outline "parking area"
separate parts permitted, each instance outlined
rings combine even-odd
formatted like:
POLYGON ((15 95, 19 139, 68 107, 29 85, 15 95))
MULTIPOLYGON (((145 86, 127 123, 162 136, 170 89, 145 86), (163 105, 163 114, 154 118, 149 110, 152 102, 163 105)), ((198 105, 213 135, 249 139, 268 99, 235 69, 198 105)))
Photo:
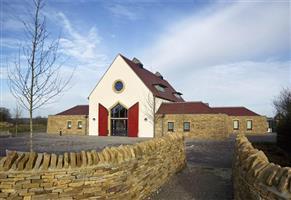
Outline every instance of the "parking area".
MULTIPOLYGON (((33 150, 36 152, 44 152, 60 154, 66 152, 72 151, 77 152, 84 150, 92 150, 94 149, 98 151, 108 146, 117 146, 123 144, 133 144, 142 141, 148 140, 150 138, 140 138, 118 137, 117 136, 111 137, 87 136, 71 136, 67 135, 63 136, 56 135, 52 135, 45 133, 35 133, 33 136, 33 150)), ((23 152, 29 151, 29 135, 24 135, 16 137, 0 137, 0 156, 5 156, 7 150, 25 151, 23 152)))

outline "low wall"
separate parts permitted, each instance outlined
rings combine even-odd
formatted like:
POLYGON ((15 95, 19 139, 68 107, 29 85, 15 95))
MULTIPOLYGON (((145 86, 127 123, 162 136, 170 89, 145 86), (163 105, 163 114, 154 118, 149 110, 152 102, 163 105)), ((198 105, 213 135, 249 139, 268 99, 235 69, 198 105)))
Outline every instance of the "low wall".
POLYGON ((92 151, 76 153, 72 152, 61 155, 42 153, 30 153, 8 152, 8 155, 0 160, 0 198, 11 199, 54 199, 58 198, 79 199, 94 197, 99 197, 101 199, 143 199, 163 185, 172 175, 184 168, 186 162, 184 144, 184 138, 182 134, 173 134, 162 138, 158 138, 132 145, 107 148, 100 152, 92 151))
POLYGON ((236 200, 259 200, 266 199, 270 200, 281 199, 291 199, 291 167, 282 167, 273 163, 270 163, 264 152, 255 149, 245 136, 238 135, 236 140, 235 149, 235 154, 233 166, 233 172, 234 194, 236 200))

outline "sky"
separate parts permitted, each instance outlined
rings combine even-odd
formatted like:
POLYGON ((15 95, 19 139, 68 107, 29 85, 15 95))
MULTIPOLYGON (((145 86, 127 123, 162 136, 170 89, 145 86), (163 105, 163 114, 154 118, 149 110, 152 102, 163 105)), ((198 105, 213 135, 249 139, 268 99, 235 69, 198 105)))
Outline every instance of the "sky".
MULTIPOLYGON (((291 30, 290 1, 275 1, 247 0, 243 1, 163 0, 144 0, 136 1, 132 0, 114 1, 88 0, 51 0, 46 2, 42 15, 46 17, 47 26, 50 36, 49 41, 60 38, 59 54, 67 61, 63 64, 61 72, 65 78, 74 72, 70 87, 66 92, 52 103, 35 111, 34 116, 45 116, 57 113, 76 105, 88 104, 88 96, 118 53, 130 58, 136 57, 141 60, 145 67, 153 72, 159 71, 183 96, 186 101, 202 101, 213 106, 244 106, 262 115, 273 116, 275 112, 272 103, 274 99, 280 92, 282 88, 291 87, 291 30)), ((16 106, 16 101, 9 91, 7 75, 7 69, 13 66, 13 62, 18 54, 19 46, 25 44, 24 28, 20 20, 28 20, 31 9, 31 0, 1 0, 1 53, 0 77, 1 85, 1 100, 0 107, 8 107, 12 112, 16 106)), ((27 116, 27 112, 23 110, 23 116, 27 116)))

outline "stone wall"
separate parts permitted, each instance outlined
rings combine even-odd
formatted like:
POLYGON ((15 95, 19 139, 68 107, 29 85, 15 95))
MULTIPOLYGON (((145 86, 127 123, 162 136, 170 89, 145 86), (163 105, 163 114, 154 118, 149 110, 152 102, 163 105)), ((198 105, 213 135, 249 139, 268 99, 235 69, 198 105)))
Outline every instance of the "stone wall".
POLYGON ((160 137, 164 135, 170 134, 174 133, 168 131, 168 122, 174 122, 174 132, 179 132, 184 133, 185 136, 193 138, 220 138, 227 137, 228 135, 227 125, 228 121, 228 116, 224 114, 168 114, 164 115, 157 115, 156 126, 156 132, 155 136, 160 137), (190 131, 184 132, 183 127, 183 122, 190 122, 190 131))
POLYGON ((173 134, 161 138, 157 138, 133 145, 106 148, 100 152, 92 151, 76 153, 72 152, 61 155, 42 153, 33 153, 8 152, 6 157, 0 159, 0 198, 10 199, 87 199, 91 197, 95 199, 144 199, 161 186, 174 174, 184 168, 186 164, 184 144, 184 138, 182 134, 173 134))
POLYGON ((267 133, 268 125, 267 118, 263 116, 228 116, 228 131, 229 133, 242 134, 263 134, 267 133), (234 130, 233 127, 233 122, 234 120, 238 120, 239 122, 239 128, 238 130, 234 130), (251 130, 247 130, 247 120, 251 120, 253 126, 251 130))
POLYGON ((291 199, 291 167, 282 167, 276 164, 269 162, 264 152, 255 149, 245 136, 238 135, 235 146, 235 150, 233 168, 233 172, 234 194, 236 200, 262 200, 266 199, 270 200, 281 199, 291 199))
POLYGON ((62 133, 63 134, 68 134, 87 135, 88 133, 88 126, 89 128, 88 121, 88 117, 85 115, 50 115, 48 116, 47 129, 47 133, 52 134, 60 134, 61 131, 62 133), (69 130, 67 127, 67 122, 70 121, 72 122, 72 126, 69 130), (78 121, 81 121, 82 123, 82 128, 78 128, 78 121))

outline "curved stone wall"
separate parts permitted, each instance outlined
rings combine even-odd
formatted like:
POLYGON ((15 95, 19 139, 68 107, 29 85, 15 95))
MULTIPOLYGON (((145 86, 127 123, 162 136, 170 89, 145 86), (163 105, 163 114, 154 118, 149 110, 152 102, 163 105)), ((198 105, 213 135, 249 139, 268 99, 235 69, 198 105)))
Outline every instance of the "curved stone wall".
POLYGON ((83 151, 78 153, 72 152, 61 155, 42 153, 24 153, 11 151, 6 153, 8 155, 0 160, 0 198, 9 199, 52 199, 61 198, 78 199, 94 197, 98 197, 102 199, 143 199, 156 190, 174 174, 184 168, 186 164, 184 142, 184 138, 182 134, 173 134, 161 138, 157 138, 137 144, 106 148, 100 152, 92 151, 83 151))
POLYGON ((264 199, 268 200, 283 199, 291 199, 291 167, 282 167, 274 163, 270 163, 264 152, 254 148, 245 136, 239 134, 236 139, 235 150, 235 154, 233 166, 233 172, 234 194, 236 200, 260 200, 264 199))

